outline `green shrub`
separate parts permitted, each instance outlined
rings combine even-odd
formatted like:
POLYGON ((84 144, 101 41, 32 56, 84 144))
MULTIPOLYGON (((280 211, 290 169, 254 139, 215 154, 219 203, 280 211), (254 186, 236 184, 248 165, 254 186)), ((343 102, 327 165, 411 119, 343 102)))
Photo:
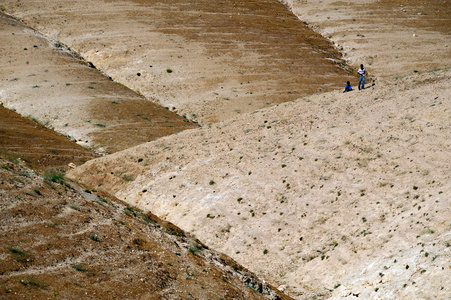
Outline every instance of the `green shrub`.
POLYGON ((188 250, 190 252, 195 255, 197 255, 195 254, 201 250, 201 248, 196 245, 191 245, 188 250))
POLYGON ((94 234, 89 234, 91 235, 88 235, 90 239, 96 242, 99 242, 99 237, 98 236, 94 234))
POLYGON ((44 179, 57 183, 61 184, 65 184, 66 182, 65 176, 64 172, 59 172, 52 170, 48 171, 43 174, 44 179))
POLYGON ((7 248, 10 253, 13 254, 14 258, 17 262, 22 262, 26 261, 29 257, 29 256, 26 252, 21 250, 17 248, 11 247, 9 247, 7 248))
POLYGON ((88 269, 84 266, 80 264, 75 264, 75 263, 71 265, 71 267, 78 271, 82 272, 86 272, 87 270, 88 269))

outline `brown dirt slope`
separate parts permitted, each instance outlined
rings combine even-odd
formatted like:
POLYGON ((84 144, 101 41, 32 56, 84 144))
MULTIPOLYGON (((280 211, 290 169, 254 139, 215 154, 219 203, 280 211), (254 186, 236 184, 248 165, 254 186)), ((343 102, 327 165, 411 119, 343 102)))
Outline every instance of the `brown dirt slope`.
POLYGON ((88 160, 98 157, 93 152, 75 143, 34 121, 20 116, 19 114, 0 106, 0 152, 2 157, 15 162, 23 161, 28 163, 32 167, 40 169, 54 168, 59 169, 67 169, 69 163, 80 165, 88 160))
POLYGON ((0 299, 193 299, 292 299, 273 290, 254 275, 226 256, 213 251, 172 224, 161 220, 151 213, 145 213, 110 196, 90 190, 84 190, 68 182, 58 173, 46 173, 43 178, 27 167, 0 158, 0 299))
POLYGON ((18 3, 14 0, 3 1, 6 13, 16 16, 32 27, 48 36, 65 43, 115 80, 180 114, 204 124, 223 120, 264 107, 298 98, 305 95, 340 88, 351 78, 341 59, 341 55, 330 42, 307 27, 280 3, 272 0, 244 1, 193 1, 189 0, 133 1, 112 1, 94 0, 65 1, 64 5, 57 1, 28 1, 18 3))
POLYGON ((36 120, 47 127, 54 129, 74 140, 81 145, 94 149, 98 152, 113 152, 124 149, 190 128, 194 128, 198 126, 147 100, 124 86, 113 81, 95 69, 89 67, 88 63, 81 59, 59 42, 48 39, 17 21, 0 13, 0 34, 2 42, 0 46, 0 100, 6 108, 13 109, 23 116, 27 116, 36 120))

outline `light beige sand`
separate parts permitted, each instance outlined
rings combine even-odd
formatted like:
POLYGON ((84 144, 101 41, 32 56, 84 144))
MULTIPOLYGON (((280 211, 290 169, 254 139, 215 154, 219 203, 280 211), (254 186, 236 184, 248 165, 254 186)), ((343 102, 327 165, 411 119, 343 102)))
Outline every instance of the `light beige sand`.
POLYGON ((59 1, 27 1, 18 3, 14 0, 8 0, 4 2, 6 12, 20 18, 28 25, 49 37, 66 44, 115 80, 143 95, 148 99, 192 120, 205 124, 224 120, 259 109, 314 93, 336 89, 352 77, 334 46, 301 22, 282 4, 272 0, 260 0, 255 3, 250 2, 173 0, 153 1, 118 1, 88 0, 66 1, 63 6, 59 1))
MULTIPOLYGON (((207 244, 229 255, 265 279, 299 299, 326 298, 401 299, 446 299, 451 292, 451 246, 450 113, 451 103, 449 8, 445 1, 431 1, 426 5, 419 1, 343 1, 325 1, 298 1, 292 4, 293 10, 313 28, 334 41, 354 67, 364 63, 375 86, 367 89, 344 94, 337 90, 301 98, 291 102, 253 112, 199 129, 187 131, 90 162, 72 172, 69 176, 97 189, 105 189, 131 204, 149 210, 191 232, 207 244)), ((356 89, 357 77, 351 82, 356 89)))
MULTIPOLYGON (((304 98, 198 130, 186 132, 128 150, 113 156, 90 162, 70 175, 90 185, 98 185, 128 202, 150 210, 188 230, 213 247, 230 255, 291 295, 303 299, 319 298, 410 299, 421 298, 446 299, 450 292, 450 203, 451 196, 450 173, 450 73, 449 32, 437 25, 437 30, 412 25, 436 15, 418 14, 422 7, 409 7, 404 10, 387 2, 368 1, 359 6, 352 2, 300 1, 293 8, 312 26, 335 41, 354 65, 363 63, 376 82, 375 87, 344 94, 337 91, 304 98), (135 180, 123 180, 124 173, 135 180), (404 15, 410 16, 405 20, 398 19, 404 15)), ((444 8, 434 1, 434 7, 424 7, 428 12, 444 8)))
POLYGON ((101 159, 89 162, 69 175, 93 187, 108 190, 130 203, 151 211, 184 228, 215 248, 233 257, 272 283, 285 286, 290 295, 309 298, 314 295, 341 296, 359 294, 365 298, 390 295, 413 298, 417 295, 443 298, 449 293, 450 197, 450 126, 449 113, 450 77, 448 71, 401 78, 383 89, 372 88, 348 93, 333 92, 301 99, 204 129, 184 132, 101 159))

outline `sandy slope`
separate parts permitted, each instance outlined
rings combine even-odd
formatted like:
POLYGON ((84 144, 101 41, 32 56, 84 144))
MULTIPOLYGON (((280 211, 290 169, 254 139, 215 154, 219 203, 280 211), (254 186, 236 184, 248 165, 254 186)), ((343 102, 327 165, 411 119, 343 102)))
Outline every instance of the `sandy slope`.
POLYGON ((415 0, 361 0, 357 1, 315 0, 283 0, 294 12, 301 19, 309 22, 310 26, 334 42, 336 46, 344 52, 348 63, 357 66, 363 63, 374 77, 386 79, 411 73, 416 70, 424 72, 436 68, 449 67, 451 60, 451 7, 447 0, 433 0, 429 1, 415 0))
POLYGON ((352 78, 348 69, 344 68, 340 53, 330 43, 300 21, 279 2, 272 0, 224 1, 197 0, 123 1, 84 0, 70 1, 24 1, 4 0, 5 12, 22 19, 26 24, 51 37, 68 45, 109 76, 149 99, 202 124, 224 120, 241 114, 317 92, 336 89, 352 78))
POLYGON ((5 107, 16 111, 23 116, 28 117, 76 141, 83 146, 95 149, 98 152, 115 152, 170 134, 189 128, 196 128, 197 124, 190 123, 185 119, 151 102, 128 88, 113 81, 96 69, 89 67, 88 63, 76 55, 59 42, 49 39, 14 19, 0 13, 0 34, 2 42, 0 46, 0 101, 5 107))
MULTIPOLYGON (((161 139, 88 163, 72 172, 70 176, 97 189, 104 189, 133 204, 162 216, 194 234, 207 244, 231 256, 266 279, 300 299, 321 298, 418 298, 445 299, 451 293, 450 238, 450 101, 449 5, 444 1, 433 0, 426 5, 420 1, 323 1, 293 1, 292 8, 312 27, 335 41, 353 65, 364 63, 377 85, 365 90, 342 94, 340 90, 307 97, 230 119, 230 114, 222 114, 224 122, 161 139)), ((119 63, 103 59, 108 53, 97 53, 104 32, 98 31, 71 40, 91 59, 96 58, 125 78, 124 83, 140 86, 136 68, 126 69, 130 56, 121 47, 119 63)), ((154 91, 166 96, 181 87, 165 70, 173 58, 162 55, 158 70, 163 74, 153 74, 157 84, 169 84, 163 89, 154 91)), ((31 1, 24 6, 32 11, 20 16, 42 28, 54 23, 50 20, 40 25, 48 10, 33 6, 31 1)), ((69 40, 74 26, 65 26, 60 14, 54 14, 60 23, 48 32, 69 40)), ((222 65, 231 61, 220 55, 214 61, 222 65)), ((246 86, 241 96, 248 100, 249 95, 246 86)), ((13 12, 20 13, 21 8, 8 6, 13 12)), ((220 88, 215 80, 211 93, 220 88)), ((194 80, 190 96, 197 92, 194 80)), ((132 66, 136 67, 143 63, 135 61, 132 66)), ((97 14, 93 24, 99 25, 97 14)), ((189 78, 194 73, 183 73, 189 78)), ((181 45, 178 39, 173 45, 181 45)))
POLYGON ((210 245, 232 256, 272 282, 286 287, 292 295, 310 297, 314 294, 330 295, 329 291, 341 284, 331 295, 344 296, 352 293, 370 297, 390 294, 411 297, 417 293, 442 298, 449 292, 450 195, 449 150, 450 74, 440 71, 396 80, 385 89, 370 89, 348 93, 333 92, 301 99, 216 125, 211 128, 185 132, 87 163, 69 175, 83 182, 113 192, 120 198, 163 216, 194 234, 210 245))
MULTIPOLYGON (((345 94, 338 91, 304 98, 195 131, 187 132, 128 150, 113 156, 90 162, 70 175, 87 183, 100 185, 125 200, 163 216, 195 234, 208 244, 230 255, 298 298, 309 298, 314 296, 344 298, 445 298, 450 292, 450 197, 450 74, 445 69, 451 64, 446 45, 449 41, 445 6, 436 29, 417 25, 411 18, 427 18, 428 14, 409 15, 408 22, 397 15, 408 14, 389 3, 368 1, 364 5, 348 5, 352 2, 302 1, 297 4, 310 24, 322 32, 331 34, 354 64, 364 63, 373 77, 381 79, 375 87, 345 94), (357 26, 349 25, 362 14, 357 26)), ((434 7, 419 7, 417 2, 410 2, 418 9, 438 10, 438 1, 434 7)))

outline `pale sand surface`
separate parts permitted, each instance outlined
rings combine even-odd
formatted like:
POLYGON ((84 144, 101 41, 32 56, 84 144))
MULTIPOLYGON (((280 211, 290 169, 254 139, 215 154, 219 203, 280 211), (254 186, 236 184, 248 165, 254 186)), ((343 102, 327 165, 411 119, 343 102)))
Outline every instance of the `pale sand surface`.
MULTIPOLYGON (((343 48, 345 55, 354 66, 364 62, 376 85, 367 89, 344 94, 338 91, 306 97, 195 131, 189 131, 88 163, 70 175, 90 185, 98 184, 125 200, 163 216, 196 235, 213 247, 230 255, 291 295, 302 299, 319 298, 426 298, 445 299, 450 292, 450 165, 450 114, 449 33, 429 28, 413 28, 391 20, 385 11, 391 9, 396 16, 399 9, 386 4, 375 17, 374 2, 366 2, 368 9, 358 5, 349 6, 350 1, 338 3, 303 1, 296 6, 311 26, 328 35, 343 48), (339 21, 344 8, 348 20, 358 19, 359 26, 346 26, 339 21), (131 183, 123 180, 124 173, 135 178, 131 183)), ((412 18, 424 18, 424 14, 410 14, 412 18)))
POLYGON ((417 296, 445 299, 449 292, 450 194, 450 126, 449 113, 450 73, 442 71, 398 79, 383 89, 372 88, 348 93, 334 92, 305 98, 215 125, 208 129, 188 131, 97 160, 92 161, 71 173, 71 177, 93 187, 107 190, 130 203, 151 211, 179 225, 215 248, 233 257, 273 284, 286 285, 288 294, 301 298, 316 295, 343 297, 358 293, 363 298, 388 296, 413 298, 417 296))
MULTIPOLYGON (((450 95, 449 6, 443 1, 431 1, 428 6, 419 1, 402 2, 398 1, 298 1, 292 5, 294 11, 313 28, 333 40, 343 51, 351 66, 365 65, 376 85, 367 89, 344 94, 338 90, 300 98, 294 101, 259 110, 230 119, 234 115, 227 114, 223 122, 171 136, 89 162, 69 175, 91 187, 109 191, 129 203, 151 211, 191 232, 207 244, 229 255, 265 279, 299 299, 323 298, 406 299, 446 299, 451 292, 450 221, 450 95)), ((88 44, 85 48, 87 58, 95 57, 88 44)), ((166 82, 165 65, 161 64, 162 82, 166 82)), ((118 74, 124 64, 116 66, 118 74)), ((131 88, 136 80, 129 80, 131 88)))
POLYGON ((13 0, 4 1, 5 12, 21 19, 28 25, 49 37, 66 44, 116 81, 143 95, 148 99, 201 124, 221 121, 245 113, 310 94, 339 88, 352 77, 348 68, 344 66, 340 54, 331 43, 303 24, 282 4, 272 0, 237 2, 226 1, 222 2, 179 0, 147 1, 103 1, 99 0, 57 1, 27 1, 18 3, 13 0))
POLYGON ((411 73, 415 70, 424 72, 436 68, 445 68, 450 66, 451 58, 451 8, 449 1, 439 0, 426 1, 416 0, 405 1, 401 0, 365 0, 361 1, 309 0, 294 1, 290 0, 283 0, 293 11, 301 19, 308 22, 310 26, 334 42, 335 45, 345 53, 345 57, 350 64, 357 67, 363 63, 373 77, 387 79, 411 73))

